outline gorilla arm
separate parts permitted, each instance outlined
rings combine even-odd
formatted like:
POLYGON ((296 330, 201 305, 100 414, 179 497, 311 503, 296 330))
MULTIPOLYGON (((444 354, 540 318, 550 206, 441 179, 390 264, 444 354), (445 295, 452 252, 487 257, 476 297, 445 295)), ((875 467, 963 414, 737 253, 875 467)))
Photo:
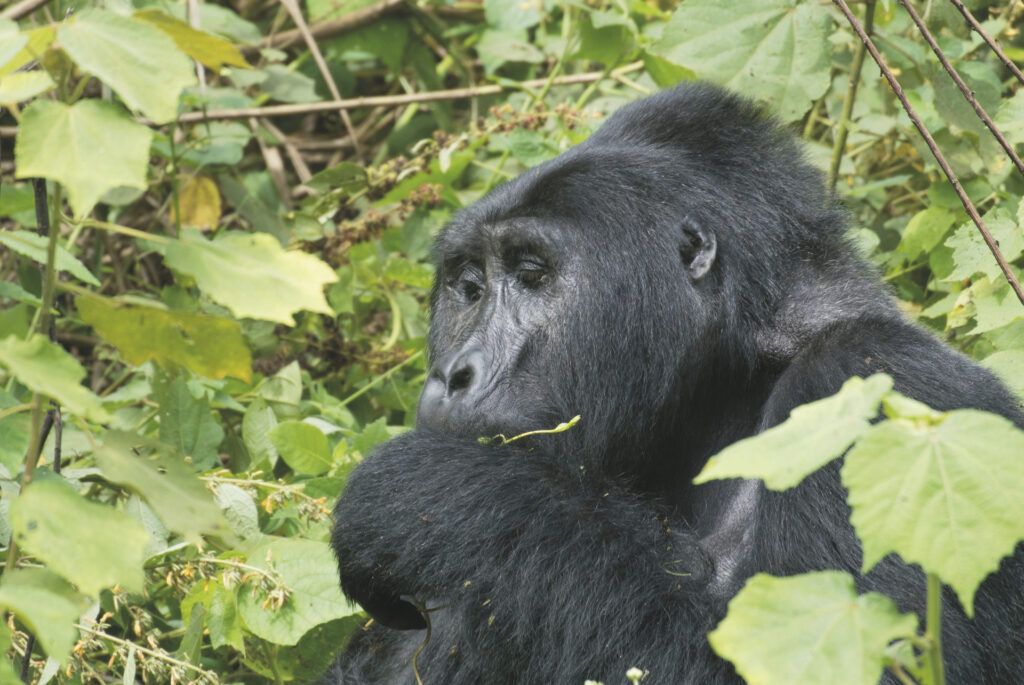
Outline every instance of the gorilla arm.
POLYGON ((692 535, 659 516, 650 502, 618 485, 593 483, 578 469, 575 473, 541 452, 507 446, 493 447, 435 432, 417 430, 387 443, 355 469, 335 510, 334 548, 338 552, 342 589, 386 625, 401 628, 418 627, 414 609, 400 598, 414 598, 430 606, 445 605, 475 632, 493 627, 512 641, 496 643, 511 653, 526 648, 532 665, 547 665, 549 682, 567 682, 551 676, 562 669, 566 678, 590 668, 585 677, 598 677, 600 664, 625 663, 618 676, 631 666, 680 668, 680 649, 691 653, 703 647, 681 644, 683 635, 702 637, 719 613, 708 608, 709 597, 703 592, 711 567, 692 535))

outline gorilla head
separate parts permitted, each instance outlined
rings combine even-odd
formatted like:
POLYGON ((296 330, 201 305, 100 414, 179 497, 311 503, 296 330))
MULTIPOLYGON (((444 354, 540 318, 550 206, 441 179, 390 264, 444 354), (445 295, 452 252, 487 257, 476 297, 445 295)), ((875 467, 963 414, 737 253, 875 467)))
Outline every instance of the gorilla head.
POLYGON ((638 473, 664 448, 681 440, 717 442, 692 424, 702 411, 724 411, 718 389, 749 376, 758 357, 780 357, 795 348, 799 325, 783 331, 777 318, 804 240, 839 244, 839 221, 823 195, 817 175, 804 164, 791 140, 748 102, 702 85, 669 91, 620 110, 585 143, 507 183, 456 217, 437 238, 430 344, 433 364, 420 401, 417 425, 469 437, 522 432, 551 427, 579 413, 584 421, 559 440, 594 467, 638 473), (611 463, 615 453, 630 463, 611 463))

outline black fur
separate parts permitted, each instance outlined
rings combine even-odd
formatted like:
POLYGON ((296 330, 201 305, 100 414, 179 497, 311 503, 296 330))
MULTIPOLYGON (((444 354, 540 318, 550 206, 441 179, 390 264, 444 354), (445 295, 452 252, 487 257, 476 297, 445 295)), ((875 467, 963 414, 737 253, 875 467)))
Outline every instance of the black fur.
MULTIPOLYGON (((344 591, 379 620, 355 636, 327 678, 338 683, 415 683, 411 657, 426 635, 423 622, 410 600, 430 607, 431 637, 417 661, 426 685, 525 683, 581 684, 586 677, 620 684, 630 666, 649 671, 647 683, 739 683, 731 666, 713 655, 704 636, 724 615, 726 603, 755 571, 785 574, 834 567, 858 574, 860 555, 835 463, 787 493, 769 493, 757 482, 733 480, 694 487, 691 480, 708 458, 728 444, 783 421, 794 406, 834 393, 849 376, 884 371, 894 376, 898 390, 938 408, 975 407, 1001 414, 1024 426, 1017 403, 994 377, 902 317, 845 239, 845 219, 790 136, 746 101, 707 86, 678 87, 621 109, 590 140, 502 186, 455 218, 437 239, 430 347, 433 363, 414 431, 384 445, 355 470, 336 509, 333 538, 344 591), (476 437, 553 427, 579 413, 583 420, 568 432, 500 446, 478 444, 476 437)), ((945 640, 949 683, 1005 683, 1024 679, 1023 566, 1018 554, 979 591, 976 620, 968 621, 952 595, 946 597, 945 640)), ((889 558, 859 584, 881 591, 923 616, 924 584, 920 572, 889 558)))

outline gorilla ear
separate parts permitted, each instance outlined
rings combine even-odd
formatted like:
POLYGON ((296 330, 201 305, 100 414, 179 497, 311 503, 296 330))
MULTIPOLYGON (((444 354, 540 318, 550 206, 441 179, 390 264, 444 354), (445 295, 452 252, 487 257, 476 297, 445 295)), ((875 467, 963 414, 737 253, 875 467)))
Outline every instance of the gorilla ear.
POLYGON ((717 249, 717 244, 714 234, 706 230, 690 218, 685 218, 682 223, 682 239, 680 245, 680 254, 684 265, 687 269, 692 280, 698 280, 707 274, 715 260, 717 249))

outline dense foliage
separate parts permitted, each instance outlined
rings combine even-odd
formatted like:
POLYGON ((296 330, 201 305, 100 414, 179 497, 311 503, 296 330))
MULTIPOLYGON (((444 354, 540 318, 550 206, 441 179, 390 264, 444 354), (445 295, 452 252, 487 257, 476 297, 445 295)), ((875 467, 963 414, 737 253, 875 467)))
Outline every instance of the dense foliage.
MULTIPOLYGON (((853 217, 854 235, 910 315, 998 373, 1024 396, 1024 307, 877 68, 860 66, 859 41, 835 7, 805 0, 715 0, 544 2, 493 0, 452 4, 354 0, 195 3, 117 0, 81 4, 54 0, 12 4, 0 11, 0 439, 0 540, 8 541, 0 601, 10 620, 0 627, 0 680, 123 682, 309 680, 323 670, 365 616, 342 598, 328 545, 329 509, 360 457, 410 424, 424 374, 425 299, 432 280, 430 237, 459 207, 585 138, 605 114, 634 98, 685 79, 705 77, 756 98, 805 137, 810 155, 834 180, 853 217), (323 101, 366 97, 341 108, 323 101)), ((751 476, 787 488, 858 440, 843 469, 867 561, 896 550, 954 588, 968 605, 979 580, 1023 537, 1021 433, 977 412, 939 415, 889 392, 886 379, 875 377, 793 417, 819 429, 804 446, 777 432, 719 457, 705 477, 751 476), (971 526, 959 528, 910 508, 881 523, 876 508, 894 499, 903 479, 925 478, 920 502, 946 485, 975 491, 971 526), (873 474, 866 449, 913 453, 915 439, 939 445, 962 470, 948 482, 913 471, 873 474), (799 467, 785 474, 742 458, 773 447, 800 455, 799 467), (956 559, 937 558, 921 542, 944 534, 957 538, 956 559), (891 421, 869 428, 880 402, 891 421), (999 478, 979 478, 979 454, 999 478)), ((953 167, 1018 279, 1024 270, 1024 179, 980 122, 898 3, 871 3, 875 42, 953 167)), ((866 631, 833 635, 802 673, 786 655, 795 633, 819 634, 818 624, 775 624, 772 643, 732 613, 711 638, 719 652, 741 663, 735 644, 765 644, 740 671, 761 682, 836 682, 831 674, 859 672, 874 683, 883 662, 926 683, 935 673, 918 665, 908 645, 930 650, 926 634, 885 652, 890 640, 913 635, 916 625, 874 594, 857 599, 848 578, 822 573, 788 594, 775 579, 757 576, 735 602, 762 608, 785 599, 777 614, 799 618, 799 597, 810 597, 866 631)), ((951 3, 937 0, 919 8, 940 46, 1012 147, 1024 144, 1024 89, 951 3)), ((1015 23, 1024 6, 975 0, 968 6, 1014 60, 1024 59, 1015 23)))

